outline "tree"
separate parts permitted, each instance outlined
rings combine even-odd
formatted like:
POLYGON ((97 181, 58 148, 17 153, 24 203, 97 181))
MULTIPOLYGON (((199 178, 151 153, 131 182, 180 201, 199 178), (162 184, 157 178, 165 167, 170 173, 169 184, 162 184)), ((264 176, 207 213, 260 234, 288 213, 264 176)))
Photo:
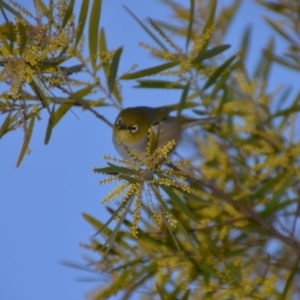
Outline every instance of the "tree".
POLYGON ((269 40, 257 64, 255 74, 251 76, 246 63, 252 29, 246 28, 241 40, 240 52, 228 58, 225 51, 231 46, 222 42, 227 29, 238 8, 240 0, 218 12, 216 0, 208 4, 191 0, 188 8, 169 0, 164 1, 176 16, 175 21, 161 21, 150 19, 145 24, 127 7, 129 13, 153 40, 153 45, 140 44, 153 55, 153 67, 120 73, 119 66, 123 49, 109 50, 104 28, 99 30, 101 2, 96 0, 90 6, 88 1, 83 1, 77 23, 73 14, 74 1, 53 3, 48 7, 40 1, 35 1, 36 12, 35 16, 14 3, 10 5, 1 0, 1 12, 7 22, 1 26, 1 81, 8 87, 1 92, 0 110, 5 116, 0 128, 0 137, 19 127, 23 128, 24 141, 17 163, 19 167, 28 148, 35 121, 43 110, 48 111, 49 119, 45 139, 46 145, 50 140, 52 130, 65 114, 77 106, 89 111, 106 124, 112 126, 101 112, 103 106, 112 105, 119 109, 122 105, 121 85, 124 80, 131 80, 142 89, 178 89, 182 91, 177 107, 178 115, 192 107, 196 114, 222 115, 223 119, 220 125, 191 133, 195 152, 190 160, 173 160, 166 166, 159 161, 167 156, 159 149, 150 151, 148 163, 135 164, 108 157, 108 166, 95 168, 95 172, 107 174, 102 183, 118 182, 103 202, 107 202, 119 197, 121 201, 116 209, 108 208, 111 218, 106 222, 84 214, 85 219, 95 227, 98 233, 85 248, 97 252, 99 260, 90 260, 91 269, 109 274, 109 283, 90 293, 90 299, 104 299, 120 291, 124 300, 139 290, 151 299, 156 295, 163 299, 289 299, 299 294, 299 227, 297 223, 299 212, 299 140, 296 124, 300 96, 289 98, 289 89, 269 91, 268 83, 272 66, 279 64, 291 70, 299 72, 299 44, 297 40, 299 29, 297 1, 258 2, 268 10, 277 13, 279 20, 265 18, 275 33, 284 38, 287 46, 284 54, 275 54, 274 39, 269 40), (83 56, 85 45, 82 36, 86 24, 88 28, 89 59, 83 56), (276 246, 269 250, 268 244, 275 240, 276 246), (100 99, 93 96, 96 92, 102 94, 100 99), (78 61, 73 65, 68 62, 74 58, 78 61), (8 13, 16 18, 9 22, 8 13), (161 81, 161 75, 169 77, 161 81))

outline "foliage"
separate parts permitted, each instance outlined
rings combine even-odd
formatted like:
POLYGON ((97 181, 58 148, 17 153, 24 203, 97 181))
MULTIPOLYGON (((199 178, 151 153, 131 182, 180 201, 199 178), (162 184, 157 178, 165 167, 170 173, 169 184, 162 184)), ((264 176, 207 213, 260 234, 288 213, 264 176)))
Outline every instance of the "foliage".
POLYGON ((104 29, 99 29, 101 1, 94 0, 90 9, 88 0, 82 2, 77 26, 73 14, 73 1, 60 1, 47 7, 40 1, 35 1, 36 17, 13 2, 10 6, 1 0, 1 11, 7 20, 0 28, 0 80, 8 88, 0 94, 0 110, 6 117, 1 125, 0 137, 21 126, 24 131, 24 141, 18 161, 18 166, 28 148, 31 133, 42 110, 48 111, 49 119, 45 142, 49 142, 52 129, 72 107, 79 106, 91 112, 101 120, 111 125, 105 117, 94 110, 95 106, 111 105, 121 109, 122 103, 120 85, 123 80, 132 80, 137 83, 137 88, 182 89, 182 95, 177 106, 178 115, 194 101, 202 107, 193 111, 197 114, 223 115, 221 124, 193 134, 195 158, 192 162, 171 160, 168 165, 163 164, 174 144, 164 149, 155 149, 155 139, 150 138, 147 161, 128 162, 108 157, 108 166, 94 169, 108 176, 101 183, 120 182, 103 201, 106 203, 120 196, 121 200, 118 209, 107 208, 112 217, 105 223, 84 213, 84 218, 99 231, 89 244, 83 246, 99 255, 99 259, 88 261, 100 275, 104 272, 109 275, 109 284, 102 284, 87 296, 91 299, 105 299, 119 292, 123 299, 128 299, 135 292, 143 293, 144 300, 157 296, 161 299, 291 299, 299 294, 299 258, 300 254, 299 233, 299 163, 300 141, 297 135, 296 120, 300 105, 300 93, 293 99, 289 95, 289 88, 276 88, 271 91, 268 83, 272 66, 278 64, 294 72, 300 71, 299 9, 297 1, 257 1, 268 10, 277 13, 278 19, 265 18, 275 34, 285 39, 286 53, 275 53, 274 39, 268 41, 252 77, 247 67, 247 54, 251 38, 251 29, 247 28, 242 36, 238 55, 227 56, 226 51, 230 46, 222 42, 231 21, 238 12, 239 1, 235 1, 229 6, 217 11, 217 1, 190 1, 190 7, 185 7, 171 0, 162 0, 174 13, 175 21, 162 21, 149 19, 149 23, 142 22, 129 8, 125 8, 152 39, 155 46, 144 43, 139 44, 162 62, 146 69, 129 71, 118 76, 123 49, 108 50, 104 29), (84 41, 81 34, 88 19, 89 59, 83 56, 84 41), (79 62, 66 68, 63 64, 74 58, 79 62), (95 100, 89 97, 99 91, 103 97, 95 100), (8 21, 7 13, 14 15, 14 22, 8 21), (90 80, 82 81, 82 73, 87 74, 90 80), (161 75, 169 78, 160 80, 161 75), (114 219, 117 225, 112 229, 114 219))

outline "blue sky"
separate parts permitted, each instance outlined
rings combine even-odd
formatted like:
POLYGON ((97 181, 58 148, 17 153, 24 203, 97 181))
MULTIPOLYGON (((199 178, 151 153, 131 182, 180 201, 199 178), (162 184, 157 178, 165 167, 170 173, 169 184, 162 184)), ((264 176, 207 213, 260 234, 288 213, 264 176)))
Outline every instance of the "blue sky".
MULTIPOLYGON (((47 146, 43 144, 47 122, 47 115, 43 113, 43 119, 35 124, 35 129, 30 144, 31 154, 26 156, 18 169, 15 167, 23 139, 22 129, 9 133, 1 140, 0 147, 1 158, 0 163, 1 180, 0 241, 0 299, 10 300, 29 299, 33 300, 38 299, 48 300, 57 299, 78 300, 84 298, 84 294, 103 282, 77 282, 77 278, 97 278, 84 272, 62 266, 59 261, 73 261, 80 264, 85 262, 81 256, 90 254, 79 246, 80 242, 87 243, 95 231, 80 215, 85 212, 103 221, 108 218, 101 200, 108 191, 110 186, 98 186, 100 177, 92 172, 93 167, 101 167, 105 165, 102 156, 108 154, 117 155, 111 141, 111 129, 88 112, 73 109, 78 117, 71 113, 67 114, 54 130, 50 142, 47 146)), ((121 4, 125 4, 143 20, 148 16, 158 19, 167 18, 171 13, 157 1, 104 1, 102 10, 101 25, 105 28, 109 47, 114 49, 123 44, 124 51, 120 67, 122 73, 136 62, 141 69, 151 65, 150 56, 137 45, 138 41, 149 41, 148 37, 123 8, 121 4)), ((271 32, 261 17, 262 9, 253 1, 243 1, 241 9, 230 29, 230 33, 226 38, 225 42, 233 45, 226 55, 235 54, 243 28, 248 24, 252 24, 254 30, 249 61, 250 66, 257 61, 261 49, 271 32)), ((156 91, 132 88, 133 82, 123 82, 124 106, 170 104, 178 101, 181 92, 172 92, 156 91)), ((116 109, 106 108, 101 112, 112 122, 118 113, 116 109)), ((284 75, 283 68, 281 75, 272 77, 272 85, 277 85, 284 77, 287 83, 292 80, 284 75)), ((218 2, 222 5, 231 2, 226 0, 218 2)))

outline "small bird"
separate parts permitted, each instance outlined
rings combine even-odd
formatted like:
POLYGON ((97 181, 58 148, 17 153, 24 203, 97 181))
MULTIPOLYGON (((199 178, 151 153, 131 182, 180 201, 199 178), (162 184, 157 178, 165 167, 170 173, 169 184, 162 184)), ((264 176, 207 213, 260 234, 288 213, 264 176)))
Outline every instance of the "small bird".
POLYGON ((219 121, 220 121, 221 117, 209 117, 198 119, 194 119, 183 117, 170 116, 170 112, 174 109, 175 106, 163 106, 155 108, 144 106, 124 108, 117 117, 113 126, 113 142, 116 149, 123 158, 128 160, 132 160, 132 158, 129 154, 127 149, 132 150, 138 154, 142 159, 146 159, 146 148, 148 141, 148 133, 150 126, 157 135, 158 132, 157 148, 165 146, 170 141, 175 140, 176 144, 179 140, 183 131, 188 128, 198 125, 207 124, 214 124, 219 121))

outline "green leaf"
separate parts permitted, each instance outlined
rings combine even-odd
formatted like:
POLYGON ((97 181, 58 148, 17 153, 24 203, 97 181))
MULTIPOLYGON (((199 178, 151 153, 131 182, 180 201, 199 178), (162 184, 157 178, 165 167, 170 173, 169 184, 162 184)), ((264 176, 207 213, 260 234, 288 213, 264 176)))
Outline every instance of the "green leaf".
POLYGON ((74 65, 70 67, 60 67, 60 70, 64 73, 68 75, 75 73, 80 72, 84 66, 84 64, 76 64, 78 65, 74 65))
POLYGON ((33 81, 29 83, 30 86, 33 91, 41 102, 42 102, 43 106, 44 107, 46 108, 50 115, 50 111, 48 103, 43 92, 37 83, 33 80, 33 81))
POLYGON ((283 117, 289 117, 292 115, 290 114, 295 114, 300 111, 300 105, 296 105, 289 107, 289 108, 278 111, 278 112, 271 116, 273 118, 285 116, 283 117))
MULTIPOLYGON (((103 233, 107 236, 109 236, 110 235, 112 231, 111 230, 108 226, 116 217, 119 212, 125 208, 126 203, 121 203, 117 210, 113 212, 111 216, 106 222, 107 223, 102 224, 102 222, 99 223, 100 227, 96 227, 97 231, 93 236, 95 236, 101 233, 103 233)), ((93 223, 91 223, 92 226, 97 225, 94 221, 93 223)), ((87 218, 85 217, 87 216, 83 215, 84 218, 87 218)), ((89 222, 89 219, 86 220, 89 222)))
POLYGON ((50 9, 48 9, 44 2, 41 0, 35 0, 34 3, 36 11, 42 11, 42 12, 50 21, 53 21, 53 19, 51 20, 51 15, 49 18, 50 9))
POLYGON ((55 105, 53 105, 49 116, 48 123, 45 136, 44 143, 45 145, 48 144, 49 141, 52 133, 52 128, 53 128, 52 124, 53 120, 53 116, 55 111, 55 105))
POLYGON ((245 31, 242 38, 241 43, 240 49, 242 49, 239 52, 239 57, 243 63, 246 60, 248 52, 250 48, 250 41, 252 30, 250 26, 248 26, 245 30, 245 31))
POLYGON ((98 34, 100 18, 102 0, 94 0, 92 5, 90 18, 89 29, 89 48, 91 64, 93 68, 94 72, 96 69, 98 51, 98 34))
POLYGON ((18 29, 20 38, 19 45, 19 53, 21 56, 26 45, 26 41, 27 37, 26 32, 26 27, 20 22, 18 22, 17 25, 18 25, 18 29))
MULTIPOLYGON (((89 215, 90 214, 82 213, 82 217, 89 223, 97 230, 103 226, 103 223, 99 221, 95 218, 89 215)), ((110 228, 109 231, 110 232, 111 232, 110 228)))
POLYGON ((204 60, 207 59, 211 58, 225 51, 231 47, 232 46, 228 44, 224 44, 205 51, 200 53, 191 61, 193 64, 200 63, 204 60))
POLYGON ((103 247, 107 247, 106 252, 105 250, 106 255, 112 247, 113 244, 124 220, 131 206, 134 199, 133 195, 132 197, 128 199, 125 206, 122 205, 123 203, 119 206, 125 207, 124 208, 120 217, 117 224, 113 230, 112 233, 106 241, 103 247))
POLYGON ((62 28, 65 28, 66 25, 72 15, 74 6, 75 0, 70 0, 68 7, 65 12, 65 13, 62 23, 62 28))
POLYGON ((132 175, 136 175, 140 174, 140 172, 134 169, 122 167, 111 164, 108 165, 110 165, 109 167, 97 168, 93 169, 93 171, 97 173, 110 174, 121 174, 132 175))
POLYGON ((33 127, 34 127, 34 123, 36 115, 34 114, 32 114, 28 127, 25 133, 25 136, 24 141, 22 146, 21 151, 18 158, 16 166, 17 166, 18 168, 21 163, 25 154, 28 149, 28 145, 30 141, 32 133, 33 127))
POLYGON ((117 49, 114 54, 112 60, 110 67, 108 79, 108 86, 110 93, 112 92, 114 87, 115 87, 115 81, 117 74, 120 59, 123 49, 122 47, 121 47, 117 49))
POLYGON ((217 79, 225 72, 228 67, 236 57, 236 55, 233 55, 227 60, 219 67, 214 71, 214 72, 209 78, 203 88, 204 91, 206 89, 216 82, 217 79))
POLYGON ((262 80, 263 78, 264 82, 267 82, 269 78, 268 78, 269 76, 272 64, 272 60, 270 58, 272 57, 274 50, 274 40, 275 39, 271 38, 267 46, 267 48, 264 52, 266 55, 266 57, 263 71, 262 76, 262 80))
MULTIPOLYGON (((210 1, 210 3, 211 7, 207 21, 204 26, 202 33, 202 36, 207 36, 208 34, 211 38, 211 34, 212 27, 214 24, 216 9, 217 4, 217 0, 214 0, 210 1)), ((209 43, 210 39, 210 38, 207 38, 203 43, 203 44, 200 51, 201 52, 205 51, 209 43)))
MULTIPOLYGON (((274 54, 272 54, 271 59, 279 64, 292 70, 295 70, 299 72, 300 71, 300 67, 293 63, 281 57, 274 54)), ((266 52, 265 54, 267 54, 266 52)))
MULTIPOLYGON (((156 197, 156 198, 165 210, 171 215, 173 219, 177 221, 177 226, 181 231, 185 237, 187 241, 188 241, 195 251, 197 251, 197 248, 195 244, 189 235, 185 228, 178 219, 169 209, 165 202, 161 197, 159 193, 158 188, 154 187, 152 187, 152 189, 156 197)), ((173 233, 171 233, 173 239, 174 238, 175 240, 173 233)), ((178 251, 181 252, 180 248, 178 251)))
POLYGON ((7 34, 5 34, 2 32, 0 32, 0 41, 1 41, 3 45, 2 47, 5 47, 8 52, 12 54, 12 49, 11 47, 9 43, 8 45, 7 34))
POLYGON ((124 4, 123 6, 128 13, 135 19, 138 23, 146 32, 161 48, 167 51, 168 50, 167 47, 165 47, 163 43, 151 32, 133 13, 134 12, 131 12, 124 4))
POLYGON ((9 126, 16 118, 18 114, 19 113, 17 113, 11 117, 12 113, 12 109, 8 114, 4 121, 3 121, 2 125, 0 129, 0 139, 1 139, 3 135, 9 131, 8 126, 9 128, 9 126))
MULTIPOLYGON (((173 241, 176 248, 179 253, 183 253, 175 236, 172 231, 172 230, 171 226, 169 222, 164 215, 163 213, 162 216, 162 217, 166 226, 167 226, 168 231, 173 241)), ((165 209, 166 209, 168 213, 169 212, 168 208, 165 207, 165 209)))
POLYGON ((240 67, 240 61, 237 61, 237 62, 230 66, 225 73, 226 74, 221 74, 220 78, 219 79, 213 87, 212 91, 210 95, 210 99, 214 99, 216 97, 220 90, 224 90, 222 89, 226 88, 226 83, 231 74, 231 72, 237 68, 239 65, 240 67))
POLYGON ((12 54, 14 50, 14 47, 16 40, 15 28, 13 24, 13 23, 10 22, 8 25, 8 31, 7 38, 10 42, 10 50, 12 54))
MULTIPOLYGON (((51 136, 52 130, 62 118, 71 108, 76 102, 74 99, 73 102, 62 102, 61 104, 55 112, 52 111, 51 115, 49 118, 48 125, 44 142, 47 145, 49 141, 51 136)), ((89 85, 84 88, 81 89, 74 93, 74 96, 79 99, 81 99, 85 96, 91 92, 95 85, 89 85)))
POLYGON ((106 41, 105 32, 103 28, 101 28, 100 33, 100 57, 104 71, 104 73, 107 79, 109 76, 109 64, 106 60, 104 63, 102 53, 107 53, 107 45, 106 41))
POLYGON ((153 88, 158 89, 156 88, 171 89, 183 89, 185 86, 177 82, 168 81, 160 80, 137 80, 139 84, 138 86, 134 86, 134 87, 139 88, 153 88))
POLYGON ((161 289, 157 283, 156 282, 156 286, 158 293, 158 294, 160 298, 160 300, 165 300, 167 299, 163 296, 165 295, 163 291, 161 289))
POLYGON ((179 64, 179 62, 175 61, 171 61, 173 62, 164 63, 164 64, 149 68, 138 71, 133 73, 125 74, 121 76, 121 79, 125 80, 129 80, 147 76, 153 75, 158 73, 167 69, 169 69, 179 64))
POLYGON ((62 103, 54 113, 52 117, 52 127, 53 129, 62 118, 69 110, 74 104, 74 101, 73 103, 68 102, 70 103, 62 103))
POLYGON ((190 289, 188 289, 185 293, 182 298, 182 300, 188 300, 189 299, 190 289))
MULTIPOLYGON (((148 264, 142 264, 139 266, 143 266, 141 270, 137 272, 136 271, 133 277, 132 275, 131 282, 132 282, 136 283, 132 286, 131 287, 131 292, 136 286, 136 288, 140 286, 141 284, 141 283, 145 281, 145 279, 152 277, 156 272, 157 270, 157 264, 155 261, 148 264), (139 282, 140 284, 138 284, 139 282)), ((122 298, 125 299, 129 299, 127 296, 126 298, 122 298)))
POLYGON ((177 116, 178 117, 180 117, 182 110, 186 107, 186 103, 189 90, 190 86, 190 82, 188 81, 184 88, 182 92, 181 98, 178 105, 177 116))
POLYGON ((129 262, 122 265, 118 266, 112 270, 114 272, 119 271, 123 269, 126 269, 132 267, 137 266, 144 263, 146 258, 142 257, 134 260, 129 261, 129 262))
POLYGON ((190 210, 188 207, 172 189, 166 186, 161 186, 162 189, 167 193, 171 200, 174 204, 177 209, 178 209, 183 213, 190 219, 196 223, 200 223, 199 221, 190 210))
POLYGON ((198 265, 199 269, 200 269, 205 273, 206 273, 210 275, 216 276, 216 271, 208 264, 204 262, 200 262, 198 265))
POLYGON ((190 0, 190 14, 188 28, 186 38, 186 50, 188 49, 189 43, 192 36, 193 25, 194 15, 195 4, 194 0, 190 0))
MULTIPOLYGON (((181 107, 182 110, 185 109, 193 108, 199 106, 199 103, 193 102, 185 102, 183 106, 182 104, 181 107)), ((167 108, 169 112, 176 111, 178 111, 180 108, 180 104, 175 104, 171 105, 161 106, 161 108, 167 108)))
POLYGON ((282 26, 280 25, 276 22, 267 17, 265 17, 266 22, 280 35, 289 42, 293 45, 296 45, 297 43, 287 32, 283 30, 282 26))
POLYGON ((17 11, 9 5, 8 6, 7 1, 0 0, 0 7, 5 9, 11 13, 19 19, 25 20, 23 16, 20 14, 21 13, 17 11))
MULTIPOLYGON (((280 182, 286 177, 286 175, 285 173, 281 173, 277 175, 277 176, 263 182, 261 188, 259 188, 256 192, 252 193, 253 194, 249 196, 250 199, 256 201, 254 200, 259 199, 265 196, 271 190, 280 182)), ((252 142, 251 143, 252 145, 252 142)))
POLYGON ((289 299, 287 298, 288 294, 288 293, 293 281, 296 277, 299 271, 299 267, 300 257, 298 257, 295 261, 295 263, 288 278, 287 279, 283 292, 280 298, 278 299, 284 300, 289 299))
POLYGON ((81 5, 80 12, 78 22, 76 35, 75 42, 75 46, 77 46, 81 38, 82 34, 83 33, 86 22, 87 15, 89 6, 89 0, 83 0, 81 1, 81 5))
POLYGON ((285 177, 280 187, 273 195, 270 201, 269 200, 266 204, 265 210, 260 213, 261 217, 267 218, 269 216, 277 211, 278 206, 281 206, 279 205, 283 203, 279 202, 283 199, 280 198, 286 193, 288 188, 292 186, 292 184, 295 180, 295 174, 291 172, 288 176, 285 174, 285 177))

